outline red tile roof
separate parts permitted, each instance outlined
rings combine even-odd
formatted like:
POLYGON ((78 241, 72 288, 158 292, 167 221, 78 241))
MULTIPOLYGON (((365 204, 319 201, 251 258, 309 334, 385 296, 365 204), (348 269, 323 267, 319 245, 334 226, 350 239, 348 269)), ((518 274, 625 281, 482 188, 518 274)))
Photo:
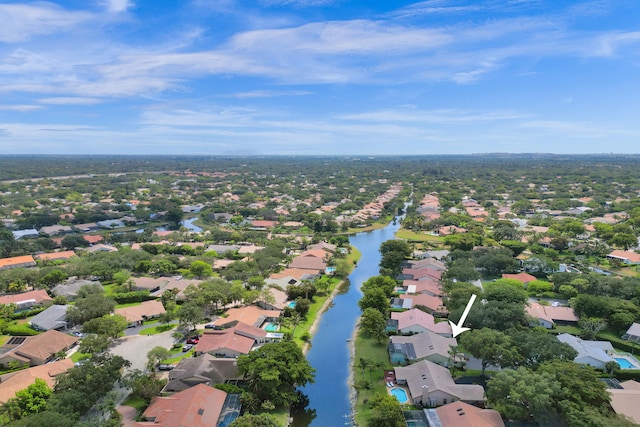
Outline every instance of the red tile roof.
POLYGON ((133 425, 139 427, 155 426, 160 427, 207 427, 216 426, 225 402, 227 393, 223 391, 204 384, 200 384, 167 397, 156 397, 144 412, 143 416, 147 421, 138 422, 133 425))

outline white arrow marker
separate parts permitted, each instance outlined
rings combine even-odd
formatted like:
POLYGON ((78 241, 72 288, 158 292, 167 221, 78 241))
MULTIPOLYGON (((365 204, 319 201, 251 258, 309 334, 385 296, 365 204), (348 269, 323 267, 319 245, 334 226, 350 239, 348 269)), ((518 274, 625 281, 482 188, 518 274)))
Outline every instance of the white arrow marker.
POLYGON ((458 324, 456 324, 450 320, 449 320, 452 330, 452 334, 454 338, 463 332, 470 330, 470 328, 464 327, 462 326, 467 317, 472 306, 477 296, 478 295, 472 294, 470 299, 466 306, 466 307, 460 319, 459 320, 458 324))

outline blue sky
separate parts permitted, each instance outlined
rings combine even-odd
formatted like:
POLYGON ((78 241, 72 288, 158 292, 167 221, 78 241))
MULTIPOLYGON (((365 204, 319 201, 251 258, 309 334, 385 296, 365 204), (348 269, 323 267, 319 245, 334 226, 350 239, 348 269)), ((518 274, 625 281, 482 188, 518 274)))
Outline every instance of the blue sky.
POLYGON ((640 0, 430 0, 419 2, 396 0, 70 0, 54 2, 0 2, 0 154, 200 154, 223 155, 304 154, 456 154, 485 152, 640 153, 640 0))

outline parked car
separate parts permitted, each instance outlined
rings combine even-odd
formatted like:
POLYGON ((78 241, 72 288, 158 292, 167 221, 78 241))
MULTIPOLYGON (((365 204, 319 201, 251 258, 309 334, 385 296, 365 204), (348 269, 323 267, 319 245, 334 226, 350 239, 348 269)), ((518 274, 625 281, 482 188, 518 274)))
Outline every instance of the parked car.
POLYGON ((182 352, 186 352, 190 351, 193 347, 195 345, 191 344, 185 344, 182 349, 182 352))
POLYGON ((213 324, 207 324, 203 327, 206 329, 216 329, 216 326, 213 324))
POLYGON ((189 337, 186 341, 187 344, 198 344, 199 340, 199 337, 195 336, 191 336, 193 337, 189 337))
POLYGON ((171 370, 175 368, 175 364, 159 364, 158 366, 158 370, 163 371, 167 371, 171 370))

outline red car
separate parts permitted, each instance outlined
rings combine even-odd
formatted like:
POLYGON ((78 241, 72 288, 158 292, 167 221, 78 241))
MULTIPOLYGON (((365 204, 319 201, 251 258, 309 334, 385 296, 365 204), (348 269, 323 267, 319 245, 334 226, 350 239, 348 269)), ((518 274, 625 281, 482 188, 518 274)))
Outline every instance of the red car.
POLYGON ((189 337, 186 342, 188 344, 198 344, 199 340, 199 337, 189 337))

